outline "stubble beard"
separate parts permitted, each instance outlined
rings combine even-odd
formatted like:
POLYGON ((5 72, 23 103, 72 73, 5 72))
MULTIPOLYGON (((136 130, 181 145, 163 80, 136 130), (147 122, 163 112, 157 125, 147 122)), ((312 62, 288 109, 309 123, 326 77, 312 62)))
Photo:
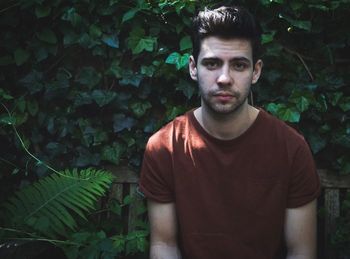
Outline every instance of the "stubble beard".
POLYGON ((203 108, 207 110, 212 116, 219 117, 225 117, 229 115, 232 115, 239 112, 242 108, 246 101, 248 97, 250 90, 247 91, 242 94, 237 92, 232 93, 235 102, 228 104, 220 103, 216 103, 212 102, 210 98, 212 97, 214 93, 213 92, 209 92, 205 94, 200 90, 201 99, 203 108))

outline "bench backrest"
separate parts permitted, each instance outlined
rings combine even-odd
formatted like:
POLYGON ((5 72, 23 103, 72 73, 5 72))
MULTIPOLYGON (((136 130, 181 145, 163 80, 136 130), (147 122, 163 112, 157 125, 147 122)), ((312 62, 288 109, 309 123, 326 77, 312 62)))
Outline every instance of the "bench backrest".
MULTIPOLYGON (((323 224, 324 233, 322 233, 324 240, 319 240, 319 242, 325 245, 320 250, 323 256, 319 258, 330 259, 338 259, 337 251, 331 246, 331 236, 335 233, 336 227, 336 221, 340 214, 340 192, 345 190, 350 192, 350 175, 337 176, 337 175, 330 173, 325 170, 318 170, 323 191, 323 194, 320 198, 320 204, 323 204, 325 213, 324 218, 320 223, 323 224)), ((116 177, 116 178, 111 191, 110 196, 120 201, 122 201, 128 195, 133 198, 133 202, 128 207, 126 212, 127 216, 126 231, 130 231, 135 230, 135 223, 138 217, 137 208, 144 202, 137 191, 138 179, 138 174, 134 171, 127 167, 110 167, 106 169, 112 172, 116 177)))

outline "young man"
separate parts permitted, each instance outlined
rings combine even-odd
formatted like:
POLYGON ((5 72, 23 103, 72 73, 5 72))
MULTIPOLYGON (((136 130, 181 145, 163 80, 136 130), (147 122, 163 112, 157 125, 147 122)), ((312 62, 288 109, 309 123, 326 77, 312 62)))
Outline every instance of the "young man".
POLYGON ((251 85, 256 83, 260 76, 263 64, 259 57, 261 30, 250 13, 241 7, 222 7, 214 10, 204 10, 194 19, 193 52, 189 64, 191 78, 198 82, 201 98, 201 106, 175 119, 152 136, 147 144, 141 173, 140 188, 148 199, 148 208, 151 231, 150 258, 155 259, 186 258, 191 259, 238 259, 281 258, 283 246, 287 248, 287 259, 314 259, 316 251, 316 199, 321 189, 311 153, 302 136, 284 123, 273 117, 263 110, 249 105, 247 101, 251 85))

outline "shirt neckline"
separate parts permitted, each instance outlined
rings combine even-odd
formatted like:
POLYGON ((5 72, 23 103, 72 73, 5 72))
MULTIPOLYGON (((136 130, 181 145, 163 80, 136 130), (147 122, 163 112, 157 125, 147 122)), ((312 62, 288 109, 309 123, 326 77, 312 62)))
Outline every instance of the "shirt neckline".
POLYGON ((229 146, 238 142, 242 141, 254 132, 256 128, 260 125, 262 120, 265 116, 265 112, 262 108, 256 107, 259 111, 259 112, 253 123, 249 126, 247 130, 237 137, 232 139, 226 140, 219 139, 209 134, 200 124, 197 120, 194 115, 194 111, 197 109, 193 109, 188 112, 191 123, 195 129, 195 130, 199 132, 201 136, 202 136, 211 142, 221 145, 227 145, 229 146))

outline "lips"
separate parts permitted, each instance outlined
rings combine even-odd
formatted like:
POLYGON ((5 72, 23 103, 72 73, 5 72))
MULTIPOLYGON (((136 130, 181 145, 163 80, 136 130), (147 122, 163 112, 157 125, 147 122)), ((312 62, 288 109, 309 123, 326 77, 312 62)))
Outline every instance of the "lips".
POLYGON ((228 93, 217 93, 219 94, 214 94, 214 97, 218 99, 223 102, 226 102, 231 100, 234 96, 232 94, 228 93))

